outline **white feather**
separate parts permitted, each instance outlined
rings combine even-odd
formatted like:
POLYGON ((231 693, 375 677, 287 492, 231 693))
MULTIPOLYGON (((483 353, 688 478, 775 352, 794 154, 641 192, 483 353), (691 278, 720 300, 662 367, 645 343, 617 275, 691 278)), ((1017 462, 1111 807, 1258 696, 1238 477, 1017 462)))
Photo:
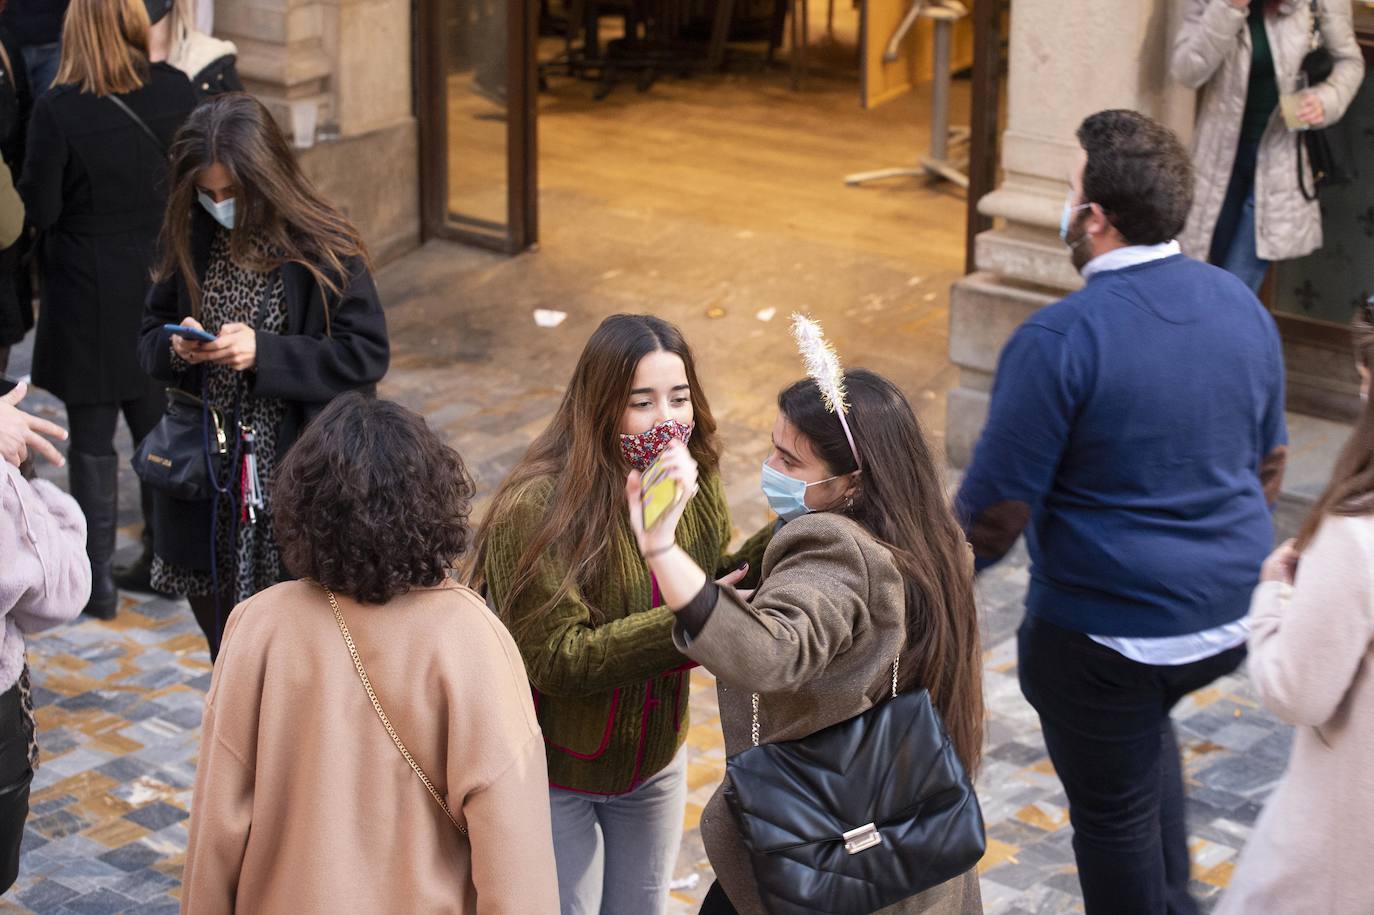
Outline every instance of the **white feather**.
POLYGON ((848 405, 845 392, 843 371, 838 357, 833 347, 825 338, 819 323, 798 313, 794 313, 792 330, 808 374, 817 384, 826 407, 830 412, 847 411, 848 405))

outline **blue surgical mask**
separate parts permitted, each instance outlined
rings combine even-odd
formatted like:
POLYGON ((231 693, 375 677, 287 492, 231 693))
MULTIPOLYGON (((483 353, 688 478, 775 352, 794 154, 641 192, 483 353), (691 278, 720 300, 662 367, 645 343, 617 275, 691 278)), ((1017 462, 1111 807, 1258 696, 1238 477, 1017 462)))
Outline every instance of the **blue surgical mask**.
POLYGON ((1067 238, 1072 218, 1073 213, 1079 210, 1091 207, 1091 203, 1074 206, 1071 203, 1072 196, 1066 197, 1061 216, 1059 230, 1059 236, 1063 242, 1075 248, 1082 239, 1077 242, 1070 244, 1067 238))
POLYGON ((235 198, 229 198, 221 202, 216 202, 202 191, 198 191, 198 199, 203 208, 220 224, 226 229, 233 230, 235 223, 235 198))
POLYGON ((784 521, 790 521, 814 510, 804 502, 808 487, 835 480, 838 476, 833 476, 824 480, 808 483, 791 477, 778 471, 765 462, 762 466, 762 490, 771 510, 784 521))

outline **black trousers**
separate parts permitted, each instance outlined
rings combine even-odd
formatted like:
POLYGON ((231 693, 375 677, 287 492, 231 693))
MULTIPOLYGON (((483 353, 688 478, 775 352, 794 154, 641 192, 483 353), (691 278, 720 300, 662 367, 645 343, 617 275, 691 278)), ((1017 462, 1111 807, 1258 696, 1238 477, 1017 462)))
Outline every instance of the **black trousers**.
POLYGON ((1019 676, 1022 693, 1039 714, 1048 752, 1068 798, 1078 872, 1088 915, 1193 915, 1199 911, 1189 892, 1189 859, 1181 762, 1169 710, 1184 696, 1235 670, 1245 657, 1244 645, 1196 662, 1171 667, 1137 663, 1081 634, 1027 615, 1018 632, 1019 676))
POLYGON ((70 436, 69 443, 73 450, 96 456, 115 454, 114 439, 118 417, 122 411, 129 427, 135 447, 156 426, 165 411, 166 402, 164 393, 156 392, 135 400, 118 403, 67 405, 70 436))
POLYGON ((19 685, 17 684, 0 695, 0 893, 7 891, 18 877, 21 841, 29 808, 30 785, 33 775, 28 756, 31 733, 29 722, 22 710, 19 685))

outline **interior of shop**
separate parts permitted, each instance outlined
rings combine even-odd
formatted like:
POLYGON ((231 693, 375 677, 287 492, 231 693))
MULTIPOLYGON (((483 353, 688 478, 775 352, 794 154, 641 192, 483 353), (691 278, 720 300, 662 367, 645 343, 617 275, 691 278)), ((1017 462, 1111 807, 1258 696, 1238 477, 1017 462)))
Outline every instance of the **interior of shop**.
POLYGON ((932 260, 955 270, 965 258, 966 193, 960 182, 968 168, 973 25, 968 6, 955 2, 820 0, 544 0, 532 28, 537 83, 527 95, 510 82, 512 42, 504 40, 506 0, 444 0, 447 221, 461 231, 501 233, 509 226, 513 185, 529 178, 512 167, 511 119, 523 119, 522 98, 532 98, 537 109, 537 156, 531 158, 541 236, 563 223, 577 224, 593 209, 670 218, 743 232, 781 235, 881 256, 932 260), (846 182, 854 175, 885 169, 903 171, 873 180, 846 182), (946 78, 937 100, 937 55, 946 78))

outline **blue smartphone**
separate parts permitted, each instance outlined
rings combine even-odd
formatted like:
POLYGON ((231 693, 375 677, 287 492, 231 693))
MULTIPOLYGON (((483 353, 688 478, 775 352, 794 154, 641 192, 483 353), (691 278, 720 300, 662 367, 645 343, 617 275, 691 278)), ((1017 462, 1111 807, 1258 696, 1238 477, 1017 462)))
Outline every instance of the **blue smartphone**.
POLYGON ((217 339, 215 335, 201 329, 171 323, 163 325, 163 329, 170 334, 181 336, 188 339, 200 342, 212 342, 217 339))

